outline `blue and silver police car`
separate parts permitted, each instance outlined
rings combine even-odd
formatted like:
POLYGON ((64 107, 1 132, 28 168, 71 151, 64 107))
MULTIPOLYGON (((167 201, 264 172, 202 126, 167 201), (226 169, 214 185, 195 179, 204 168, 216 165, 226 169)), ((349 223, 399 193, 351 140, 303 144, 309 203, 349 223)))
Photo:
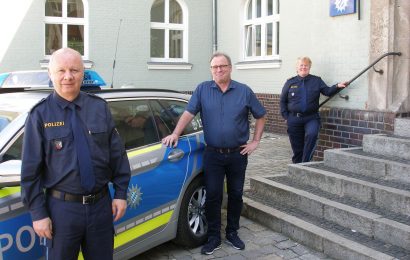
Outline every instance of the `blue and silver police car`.
MULTIPOLYGON (((202 157, 205 146, 200 117, 195 117, 185 130, 175 148, 166 147, 161 143, 161 139, 172 132, 190 97, 173 91, 149 89, 107 89, 95 91, 95 94, 107 100, 119 132, 124 142, 132 171, 132 175, 127 194, 128 207, 125 216, 115 224, 115 259, 127 259, 162 243, 171 240, 183 245, 193 247, 204 243, 206 238, 207 224, 204 213, 205 192, 202 177, 202 157), (142 115, 151 122, 144 127, 139 127, 131 121, 137 115, 142 115)), ((0 259, 38 259, 43 257, 43 249, 32 227, 29 214, 21 202, 19 180, 20 182, 21 151, 25 122, 29 110, 40 100, 48 95, 51 90, 21 89, 15 92, 0 94, 0 259)))

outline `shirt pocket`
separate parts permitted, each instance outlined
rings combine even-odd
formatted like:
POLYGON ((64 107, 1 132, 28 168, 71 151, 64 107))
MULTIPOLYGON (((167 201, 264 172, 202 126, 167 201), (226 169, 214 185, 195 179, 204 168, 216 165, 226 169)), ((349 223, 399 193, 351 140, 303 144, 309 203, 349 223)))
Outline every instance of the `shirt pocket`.
POLYGON ((289 88, 288 95, 288 100, 295 100, 299 98, 300 94, 300 92, 299 87, 295 88, 289 88))
POLYGON ((73 136, 71 130, 68 128, 50 128, 45 131, 46 145, 47 146, 45 150, 46 154, 48 154, 53 157, 64 156, 70 155, 71 150, 73 147, 73 136))
POLYGON ((88 129, 88 133, 90 138, 90 146, 92 155, 94 155, 99 159, 97 160, 102 160, 107 163, 109 156, 109 137, 107 129, 107 126, 90 125, 88 129))

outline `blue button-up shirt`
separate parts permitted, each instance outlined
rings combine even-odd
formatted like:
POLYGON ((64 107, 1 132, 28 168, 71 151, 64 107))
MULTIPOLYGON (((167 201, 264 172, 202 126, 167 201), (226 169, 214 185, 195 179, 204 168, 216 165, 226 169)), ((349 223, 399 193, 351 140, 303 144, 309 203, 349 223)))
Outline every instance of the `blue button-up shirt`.
MULTIPOLYGON (((28 206, 33 220, 43 219, 48 216, 46 209, 43 189, 51 188, 66 192, 77 194, 84 194, 88 193, 81 187, 77 158, 77 154, 73 137, 70 118, 71 112, 68 106, 69 102, 54 92, 32 109, 26 121, 23 145, 21 181, 23 202, 28 206)), ((80 94, 73 102, 78 106, 77 115, 83 123, 84 129, 87 133, 87 140, 90 147, 92 161, 96 182, 93 192, 98 192, 111 181, 114 185, 115 191, 114 198, 125 199, 130 177, 130 167, 123 143, 116 129, 109 109, 105 100, 93 95, 80 92, 80 94)))
POLYGON ((319 99, 321 93, 326 96, 330 96, 337 92, 337 86, 328 87, 325 83, 320 77, 309 74, 305 77, 296 76, 291 78, 287 80, 282 90, 280 101, 281 114, 284 119, 288 119, 289 112, 310 114, 318 111, 319 107, 319 99), (306 93, 306 108, 304 112, 302 107, 304 95, 301 88, 304 86, 306 93))
POLYGON ((188 112, 194 115, 200 112, 204 131, 204 137, 207 145, 220 148, 233 148, 247 143, 249 136, 249 120, 248 116, 250 111, 254 118, 258 119, 264 116, 266 111, 251 89, 246 85, 232 80, 226 92, 222 92, 214 81, 207 81, 200 84, 194 92, 186 108, 188 112))

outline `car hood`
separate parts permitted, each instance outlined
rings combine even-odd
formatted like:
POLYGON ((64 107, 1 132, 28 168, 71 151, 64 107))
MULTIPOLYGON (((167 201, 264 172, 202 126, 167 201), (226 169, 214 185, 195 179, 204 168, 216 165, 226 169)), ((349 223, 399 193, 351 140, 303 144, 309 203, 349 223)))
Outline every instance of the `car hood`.
POLYGON ((10 160, 0 164, 0 188, 14 186, 19 186, 20 184, 21 163, 21 160, 10 160))

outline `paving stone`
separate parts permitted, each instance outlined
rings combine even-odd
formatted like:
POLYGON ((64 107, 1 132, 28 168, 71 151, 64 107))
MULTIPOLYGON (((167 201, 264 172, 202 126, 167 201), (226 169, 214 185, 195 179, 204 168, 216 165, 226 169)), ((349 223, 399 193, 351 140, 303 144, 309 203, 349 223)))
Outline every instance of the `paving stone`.
POLYGON ((291 240, 285 240, 287 241, 283 241, 277 244, 276 243, 276 247, 280 248, 281 249, 288 249, 293 247, 297 247, 295 246, 299 245, 291 240))

